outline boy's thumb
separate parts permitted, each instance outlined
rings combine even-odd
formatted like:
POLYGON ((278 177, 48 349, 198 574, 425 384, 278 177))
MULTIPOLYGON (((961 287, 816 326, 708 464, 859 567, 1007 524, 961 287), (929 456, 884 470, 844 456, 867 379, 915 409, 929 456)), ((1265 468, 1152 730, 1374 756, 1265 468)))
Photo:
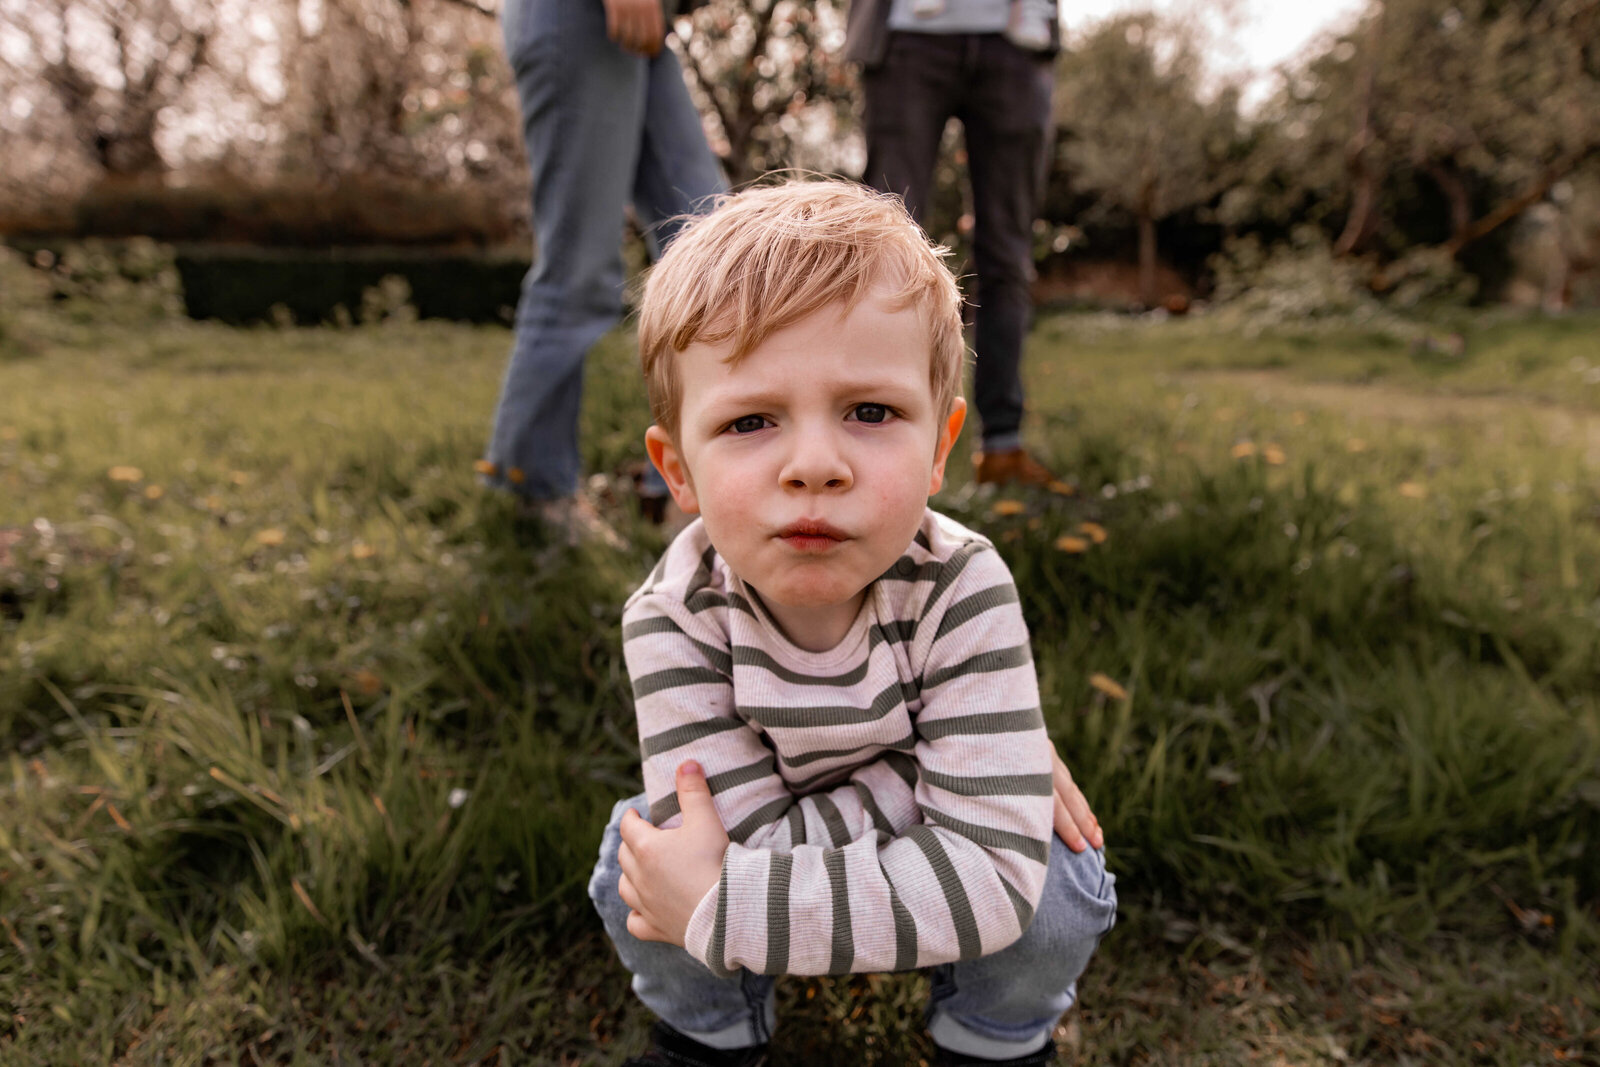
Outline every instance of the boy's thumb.
POLYGON ((708 818, 720 826, 720 818, 716 813, 707 781, 702 768, 695 760, 683 762, 677 769, 675 787, 685 824, 708 818))

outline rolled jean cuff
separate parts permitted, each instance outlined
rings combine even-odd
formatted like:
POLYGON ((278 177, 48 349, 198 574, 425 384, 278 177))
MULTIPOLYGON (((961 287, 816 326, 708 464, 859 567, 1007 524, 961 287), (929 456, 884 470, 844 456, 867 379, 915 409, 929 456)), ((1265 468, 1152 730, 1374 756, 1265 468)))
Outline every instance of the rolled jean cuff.
POLYGON ((965 1027, 948 1014, 936 1008, 928 1025, 928 1032, 935 1045, 948 1051, 977 1058, 994 1060, 1017 1059, 1037 1051, 1050 1037, 1053 1027, 1048 1025, 1032 1036, 1021 1040, 1005 1040, 983 1036, 965 1027))
POLYGON ((1020 431, 1011 431, 992 435, 984 434, 982 441, 982 451, 987 454, 1000 453, 1015 451, 1022 447, 1022 440, 1020 431))
POLYGON ((775 1026, 775 996, 769 991, 760 1010, 764 1025, 758 1033, 754 1017, 716 1031, 698 1031, 678 1030, 685 1036, 706 1046, 720 1050, 728 1050, 751 1047, 767 1041, 775 1026))

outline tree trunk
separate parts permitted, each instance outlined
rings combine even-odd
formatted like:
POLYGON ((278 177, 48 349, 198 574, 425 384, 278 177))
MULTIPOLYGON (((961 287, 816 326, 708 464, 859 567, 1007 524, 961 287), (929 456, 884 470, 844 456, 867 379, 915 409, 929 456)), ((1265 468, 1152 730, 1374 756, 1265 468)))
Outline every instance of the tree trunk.
POLYGON ((1447 199, 1450 211, 1451 243, 1462 240, 1472 225, 1472 211, 1470 194, 1463 179, 1453 163, 1434 161, 1428 163, 1425 168, 1447 199))
POLYGON ((1347 144, 1345 164, 1352 181, 1351 210, 1345 226, 1334 246, 1334 255, 1345 256, 1358 250, 1370 240, 1376 229, 1379 180, 1371 159, 1371 147, 1376 139, 1373 121, 1373 112, 1379 56, 1380 29, 1383 18, 1382 6, 1369 22, 1365 48, 1366 52, 1361 101, 1358 114, 1358 129, 1347 144))
POLYGON ((1145 307, 1150 308, 1155 307, 1158 301, 1156 286, 1157 245, 1155 221, 1149 208, 1141 208, 1138 217, 1139 252, 1139 278, 1140 298, 1145 307))

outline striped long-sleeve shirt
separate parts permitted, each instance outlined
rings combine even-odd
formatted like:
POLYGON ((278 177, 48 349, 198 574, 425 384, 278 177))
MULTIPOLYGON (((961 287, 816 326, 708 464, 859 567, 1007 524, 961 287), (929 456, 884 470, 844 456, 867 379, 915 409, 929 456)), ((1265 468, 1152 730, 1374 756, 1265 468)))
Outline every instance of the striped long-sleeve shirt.
POLYGON ((906 553, 871 587, 851 631, 833 650, 809 653, 786 640, 752 591, 727 569, 697 522, 678 537, 624 610, 624 651, 634 690, 651 822, 669 828, 681 822, 673 781, 677 765, 690 757, 701 762, 730 842, 718 885, 701 901, 687 929, 686 948, 715 972, 814 974, 909 969, 993 953, 1022 936, 1043 889, 1052 823, 1051 753, 1042 722, 1028 636, 1009 571, 989 541, 930 510, 906 553))

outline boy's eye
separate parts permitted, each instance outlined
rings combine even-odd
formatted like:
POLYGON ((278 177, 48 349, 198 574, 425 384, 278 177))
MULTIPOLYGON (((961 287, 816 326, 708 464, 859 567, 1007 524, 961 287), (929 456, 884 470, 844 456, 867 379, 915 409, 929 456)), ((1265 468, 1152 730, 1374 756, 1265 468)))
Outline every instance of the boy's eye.
POLYGON ((767 425, 767 420, 761 415, 748 415, 735 420, 730 424, 729 429, 736 434, 746 434, 756 432, 762 429, 767 425))
POLYGON ((891 413, 889 408, 881 404, 866 403, 857 405, 853 410, 853 414, 856 420, 864 423, 873 424, 881 423, 887 420, 891 413))

